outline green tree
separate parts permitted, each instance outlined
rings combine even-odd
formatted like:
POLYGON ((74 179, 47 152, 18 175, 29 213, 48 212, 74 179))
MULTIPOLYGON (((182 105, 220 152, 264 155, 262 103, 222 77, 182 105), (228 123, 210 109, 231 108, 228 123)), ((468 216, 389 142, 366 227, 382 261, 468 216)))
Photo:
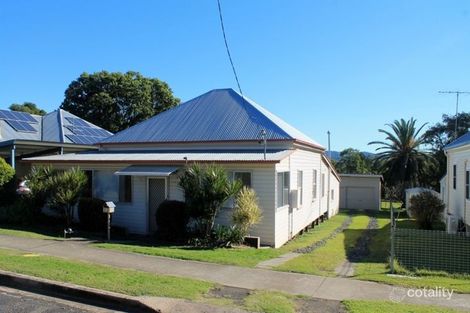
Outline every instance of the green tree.
POLYGON ((433 224, 441 220, 442 214, 444 212, 445 206, 443 202, 436 196, 429 191, 426 191, 413 196, 410 199, 410 205, 409 209, 413 218, 415 218, 420 228, 429 230, 433 230, 433 224))
POLYGON ((59 171, 54 175, 49 178, 47 183, 49 187, 50 193, 47 202, 50 208, 56 210, 65 217, 66 227, 70 227, 71 226, 74 214, 74 209, 84 188, 85 188, 87 181, 87 176, 83 171, 77 168, 72 168, 69 170, 63 171, 59 171))
POLYGON ((368 174, 372 173, 371 160, 364 155, 364 154, 357 150, 352 148, 344 149, 340 154, 340 158, 335 165, 338 172, 345 174, 368 174))
POLYGON ((84 73, 70 84, 65 92, 65 98, 62 104, 61 108, 86 120, 112 132, 116 132, 125 129, 177 105, 181 101, 174 97, 172 91, 167 83, 155 78, 147 78, 136 72, 129 72, 123 73, 102 71, 91 74, 84 73))
POLYGON ((2 158, 0 158, 0 187, 1 187, 7 183, 13 178, 15 174, 15 170, 2 158))
POLYGON ((33 166, 29 174, 24 178, 28 182, 27 184, 31 191, 27 196, 28 202, 32 208, 37 214, 44 207, 51 192, 50 180, 53 176, 57 174, 57 170, 54 169, 50 166, 33 166))
POLYGON ((183 174, 180 178, 179 184, 183 189, 185 193, 185 200, 191 216, 197 218, 202 225, 205 237, 208 239, 214 227, 215 218, 223 204, 229 199, 238 193, 241 188, 241 183, 238 181, 231 182, 227 174, 223 168, 215 164, 207 165, 192 164, 186 168, 183 174))
POLYGON ((22 104, 17 104, 15 103, 10 105, 9 109, 13 111, 24 112, 36 115, 44 116, 47 112, 45 110, 38 108, 36 104, 31 102, 25 102, 22 104))
POLYGON ((377 154, 375 160, 380 165, 380 169, 384 177, 388 184, 392 184, 403 183, 404 189, 420 183, 428 162, 432 162, 430 155, 419 148, 424 142, 423 136, 419 134, 426 124, 424 124, 420 127, 416 129, 416 120, 412 118, 406 122, 404 119, 396 120, 391 124, 385 124, 391 128, 391 131, 380 129, 378 131, 386 135, 385 141, 375 141, 368 143, 371 145, 381 145, 375 151, 382 151, 377 154))
POLYGON ((427 184, 437 190, 439 187, 439 181, 446 173, 447 169, 447 159, 444 152, 444 148, 447 144, 451 143, 454 139, 463 135, 467 132, 470 127, 470 113, 463 112, 458 114, 458 125, 457 134, 455 134, 455 123, 456 119, 455 116, 442 115, 442 122, 437 123, 427 129, 423 136, 424 138, 424 143, 430 147, 431 154, 436 161, 436 162, 426 173, 426 178, 427 184))

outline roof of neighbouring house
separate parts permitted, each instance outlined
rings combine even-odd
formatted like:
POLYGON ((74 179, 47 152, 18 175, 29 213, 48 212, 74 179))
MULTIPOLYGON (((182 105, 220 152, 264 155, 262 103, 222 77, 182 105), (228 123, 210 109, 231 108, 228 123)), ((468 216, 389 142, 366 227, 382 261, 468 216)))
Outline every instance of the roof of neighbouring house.
POLYGON ((18 112, 7 110, 0 110, 0 142, 16 140, 65 143, 83 145, 92 145, 112 135, 113 134, 72 114, 66 111, 59 109, 42 116, 22 112, 18 112))
POLYGON ((135 125, 99 142, 103 144, 138 143, 215 142, 246 141, 262 140, 262 131, 266 131, 266 140, 271 141, 293 140, 321 149, 325 149, 316 142, 292 126, 251 100, 241 95, 232 89, 215 89, 157 115, 145 121, 135 125))
POLYGON ((459 137, 444 147, 444 150, 446 150, 459 147, 468 144, 470 144, 470 132, 467 132, 467 133, 459 137))

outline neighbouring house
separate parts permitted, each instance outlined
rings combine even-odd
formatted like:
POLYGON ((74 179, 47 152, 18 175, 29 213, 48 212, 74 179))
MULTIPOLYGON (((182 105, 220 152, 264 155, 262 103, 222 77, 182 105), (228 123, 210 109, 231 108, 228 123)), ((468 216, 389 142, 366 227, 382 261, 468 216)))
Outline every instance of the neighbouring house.
POLYGON ((443 148, 447 158, 447 174, 441 180, 441 197, 446 206, 446 224, 448 232, 454 232, 458 230, 463 230, 462 226, 466 225, 466 230, 470 232, 470 132, 467 132, 466 134, 458 138, 443 148))
POLYGON ((340 207, 346 209, 371 210, 378 211, 381 207, 381 189, 383 178, 381 175, 358 174, 340 174, 341 181, 340 186, 340 207))
POLYGON ((43 116, 35 115, 23 112, 18 112, 6 110, 0 110, 0 156, 7 160, 15 169, 18 177, 24 176, 29 172, 30 168, 29 164, 18 162, 20 159, 37 156, 77 152, 89 150, 97 150, 95 143, 112 135, 113 134, 88 122, 66 111, 59 109, 43 116))
MULTIPOLYGON (((126 227, 130 233, 151 234, 156 230, 155 213, 159 204, 165 199, 184 201, 184 193, 177 183, 185 165, 192 162, 205 163, 216 163, 222 165, 233 179, 238 179, 256 191, 263 214, 262 221, 252 229, 251 235, 260 236, 262 244, 279 247, 298 233, 319 219, 335 215, 339 208, 339 188, 340 178, 324 153, 323 147, 261 106, 231 89, 217 89, 208 92, 101 141, 98 145, 100 151, 30 158, 26 161, 36 164, 52 164, 60 169, 77 165, 93 174, 93 196, 109 201, 114 201, 117 205, 113 218, 114 225, 126 227)), ((221 210, 216 221, 221 224, 231 224, 231 203, 221 210)))

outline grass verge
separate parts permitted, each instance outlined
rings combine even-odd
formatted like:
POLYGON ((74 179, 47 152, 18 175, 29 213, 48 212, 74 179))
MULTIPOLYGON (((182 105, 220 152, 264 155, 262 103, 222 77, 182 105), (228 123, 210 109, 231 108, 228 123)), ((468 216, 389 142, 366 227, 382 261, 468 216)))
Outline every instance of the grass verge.
POLYGON ((49 235, 44 234, 38 231, 30 229, 24 229, 16 228, 9 226, 0 225, 0 235, 5 235, 17 237, 36 239, 60 239, 61 237, 56 236, 56 237, 49 235))
POLYGON ((263 261, 277 257, 285 253, 304 247, 308 246, 326 237, 333 231, 341 225, 347 217, 347 214, 341 213, 330 219, 291 241, 279 249, 265 248, 267 249, 258 249, 243 247, 237 248, 217 248, 213 249, 197 248, 186 246, 163 246, 165 245, 153 246, 143 245, 139 243, 105 243, 95 244, 96 247, 149 255, 191 260, 210 262, 214 263, 252 267, 263 261))
POLYGON ((310 253, 302 255, 287 262, 277 267, 276 270, 295 272, 327 276, 336 276, 335 271, 336 267, 346 260, 348 251, 352 249, 363 232, 367 227, 369 221, 369 217, 365 215, 354 215, 350 225, 344 232, 340 233, 334 238, 328 241, 326 245, 319 248, 310 253))
POLYGON ((294 297, 282 293, 262 291, 258 291, 249 295, 245 300, 245 308, 252 312, 275 313, 295 313, 295 306, 294 297))
POLYGON ((342 302, 349 313, 368 313, 372 312, 389 313, 403 312, 410 313, 455 313, 462 312, 456 310, 433 306, 418 305, 395 303, 388 301, 377 301, 355 300, 347 300, 342 302))
POLYGON ((143 296, 141 295, 181 298, 193 300, 201 298, 205 294, 215 285, 208 282, 171 276, 157 275, 137 271, 121 269, 107 266, 75 261, 71 261, 59 258, 33 254, 23 254, 18 251, 0 249, 0 268, 4 270, 38 277, 90 287, 135 296, 143 296))

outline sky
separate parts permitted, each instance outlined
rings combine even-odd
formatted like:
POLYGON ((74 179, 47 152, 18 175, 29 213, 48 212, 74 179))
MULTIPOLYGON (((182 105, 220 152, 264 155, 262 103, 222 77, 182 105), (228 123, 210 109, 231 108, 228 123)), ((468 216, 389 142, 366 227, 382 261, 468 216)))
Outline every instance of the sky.
MULTIPOLYGON (((439 90, 470 90, 470 1, 421 1, 309 0, 305 1, 251 0, 221 0, 228 41, 244 94, 323 145, 327 146, 327 131, 331 131, 331 149, 339 151, 349 147, 373 152, 375 147, 367 144, 371 141, 385 139, 377 130, 396 119, 416 117, 418 124, 439 122, 443 114, 455 114, 455 96, 439 94, 439 90)), ((63 100, 66 87, 83 72, 110 71, 136 71, 168 82, 176 96, 185 101, 216 88, 237 88, 224 46, 216 0, 118 1, 96 0, 64 1, 28 1, 16 0, 0 2, 0 108, 6 108, 12 103, 33 102, 47 111, 57 109, 63 100)), ((461 95, 460 111, 470 111, 470 96, 461 95)))

